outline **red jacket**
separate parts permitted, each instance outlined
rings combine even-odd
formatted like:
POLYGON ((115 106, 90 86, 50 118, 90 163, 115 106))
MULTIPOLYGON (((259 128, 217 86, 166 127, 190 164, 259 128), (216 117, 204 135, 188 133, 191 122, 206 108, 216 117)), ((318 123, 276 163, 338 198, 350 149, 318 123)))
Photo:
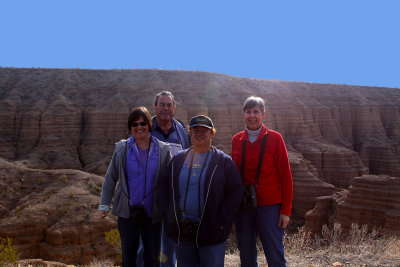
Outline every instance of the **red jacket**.
POLYGON ((258 205, 269 205, 281 203, 280 213, 290 216, 292 203, 293 189, 292 175, 290 169, 287 151, 282 137, 278 132, 268 129, 263 124, 259 137, 255 142, 251 144, 246 130, 238 133, 232 139, 231 155, 239 170, 241 170, 242 152, 242 141, 246 140, 246 151, 244 177, 244 185, 255 184, 259 154, 261 145, 261 139, 268 133, 268 137, 265 150, 257 190, 256 188, 258 205))

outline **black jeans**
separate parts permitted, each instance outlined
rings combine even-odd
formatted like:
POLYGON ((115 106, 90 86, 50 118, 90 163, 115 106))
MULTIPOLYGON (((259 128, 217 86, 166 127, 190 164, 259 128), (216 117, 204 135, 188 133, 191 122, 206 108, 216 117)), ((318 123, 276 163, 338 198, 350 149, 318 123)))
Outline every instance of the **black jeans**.
POLYGON ((131 218, 126 219, 124 218, 118 217, 118 227, 121 239, 122 251, 122 267, 136 267, 136 262, 137 252, 139 245, 139 237, 143 238, 142 239, 144 250, 144 267, 151 267, 155 266, 159 267, 159 260, 161 241, 161 223, 151 224, 135 224, 131 218))

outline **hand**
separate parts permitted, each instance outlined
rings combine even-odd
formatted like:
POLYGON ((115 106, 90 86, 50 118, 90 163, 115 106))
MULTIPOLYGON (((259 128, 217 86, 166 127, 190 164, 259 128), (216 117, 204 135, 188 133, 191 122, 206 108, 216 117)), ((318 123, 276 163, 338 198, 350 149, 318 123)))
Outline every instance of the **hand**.
POLYGON ((99 210, 98 215, 99 220, 104 220, 108 213, 107 211, 100 211, 99 210))
POLYGON ((279 227, 282 228, 286 228, 289 222, 290 218, 289 216, 282 214, 280 214, 279 221, 279 227))

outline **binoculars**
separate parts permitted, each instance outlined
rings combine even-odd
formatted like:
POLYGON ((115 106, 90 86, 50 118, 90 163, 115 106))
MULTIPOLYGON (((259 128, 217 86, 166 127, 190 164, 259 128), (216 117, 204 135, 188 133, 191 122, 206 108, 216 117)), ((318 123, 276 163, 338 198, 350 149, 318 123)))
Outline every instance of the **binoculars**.
POLYGON ((257 203, 256 188, 254 184, 250 184, 246 186, 245 185, 245 189, 242 201, 242 206, 245 207, 257 207, 257 203))
POLYGON ((180 224, 181 234, 182 240, 187 241, 195 242, 196 238, 197 230, 198 232, 199 223, 196 221, 191 220, 187 218, 182 218, 181 216, 180 220, 180 224))

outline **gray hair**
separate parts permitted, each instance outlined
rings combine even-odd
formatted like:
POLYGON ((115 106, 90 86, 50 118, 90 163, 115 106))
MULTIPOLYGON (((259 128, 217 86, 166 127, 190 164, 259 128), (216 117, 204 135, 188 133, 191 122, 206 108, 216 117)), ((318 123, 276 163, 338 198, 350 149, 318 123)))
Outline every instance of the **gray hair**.
POLYGON ((244 103, 242 109, 243 112, 248 109, 250 109, 256 106, 260 107, 260 108, 264 114, 265 112, 265 104, 264 100, 260 97, 256 96, 251 96, 247 98, 244 103))
POLYGON ((158 93, 157 93, 154 99, 154 106, 157 106, 158 102, 158 98, 161 96, 167 96, 171 97, 172 101, 173 99, 173 104, 175 107, 175 102, 174 97, 170 91, 162 91, 158 93))

